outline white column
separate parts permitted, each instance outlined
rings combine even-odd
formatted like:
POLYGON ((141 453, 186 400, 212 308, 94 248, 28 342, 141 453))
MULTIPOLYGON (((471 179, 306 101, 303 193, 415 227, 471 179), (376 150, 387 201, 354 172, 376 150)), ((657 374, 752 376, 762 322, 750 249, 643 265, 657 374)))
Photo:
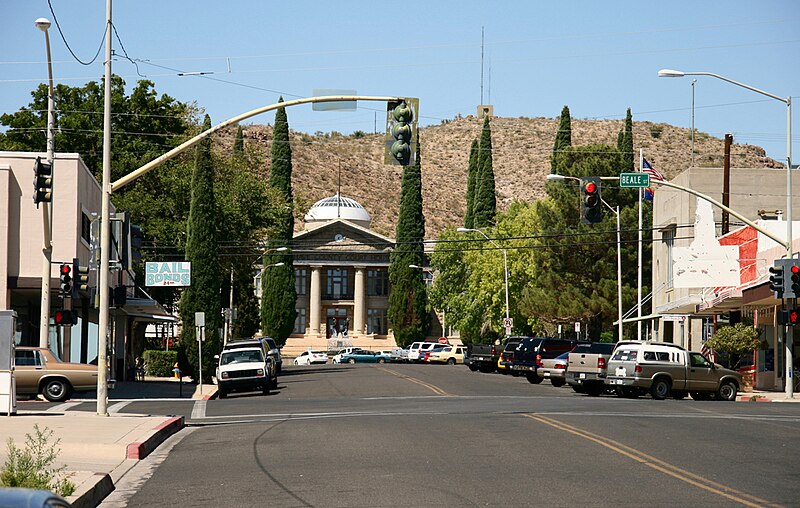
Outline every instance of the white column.
POLYGON ((315 336, 319 333, 320 327, 321 301, 321 283, 320 276, 321 266, 311 266, 311 283, 309 305, 309 319, 311 336, 315 336))
POLYGON ((366 313, 366 295, 365 272, 365 266, 355 266, 355 273, 354 298, 354 335, 360 335, 364 333, 366 313))

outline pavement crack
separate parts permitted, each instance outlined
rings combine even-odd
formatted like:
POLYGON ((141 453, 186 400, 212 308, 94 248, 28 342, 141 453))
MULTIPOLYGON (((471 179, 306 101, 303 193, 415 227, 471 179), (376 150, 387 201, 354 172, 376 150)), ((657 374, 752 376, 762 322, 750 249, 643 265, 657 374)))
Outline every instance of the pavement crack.
POLYGON ((314 505, 308 502, 296 494, 281 482, 272 474, 268 470, 261 460, 258 453, 258 442, 262 437, 275 428, 284 422, 280 421, 264 430, 262 433, 257 436, 253 442, 253 451, 254 457, 258 466, 267 477, 271 480, 282 490, 304 506, 312 508, 314 505))

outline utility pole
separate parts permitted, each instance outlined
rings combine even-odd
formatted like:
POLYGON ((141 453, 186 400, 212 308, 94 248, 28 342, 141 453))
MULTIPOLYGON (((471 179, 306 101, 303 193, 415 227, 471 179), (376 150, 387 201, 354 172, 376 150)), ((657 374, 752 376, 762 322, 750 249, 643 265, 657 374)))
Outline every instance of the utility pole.
MULTIPOLYGON (((724 140, 723 183, 722 204, 729 208, 730 205, 730 182, 731 160, 731 154, 732 134, 726 134, 724 140)), ((730 230, 730 221, 729 214, 723 209, 721 219, 721 234, 727 234, 730 230)))

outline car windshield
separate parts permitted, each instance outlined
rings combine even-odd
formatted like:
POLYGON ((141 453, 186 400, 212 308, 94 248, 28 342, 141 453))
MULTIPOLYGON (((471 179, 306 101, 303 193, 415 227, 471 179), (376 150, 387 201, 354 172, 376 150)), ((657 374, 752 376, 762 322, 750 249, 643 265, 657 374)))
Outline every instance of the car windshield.
POLYGON ((557 357, 556 359, 560 360, 567 359, 568 359, 569 355, 569 352, 565 352, 557 357))
POLYGON ((233 351, 223 352, 223 353, 220 359, 220 365, 224 365, 240 363, 255 362, 263 362, 263 357, 260 351, 256 350, 237 350, 233 351))

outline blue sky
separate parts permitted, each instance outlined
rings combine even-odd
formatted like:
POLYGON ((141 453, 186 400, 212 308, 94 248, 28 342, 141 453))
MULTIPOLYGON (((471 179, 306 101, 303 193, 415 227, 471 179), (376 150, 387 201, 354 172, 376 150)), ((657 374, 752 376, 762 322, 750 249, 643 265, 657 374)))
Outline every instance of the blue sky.
MULTIPOLYGON (((363 95, 419 96, 422 125, 437 124, 458 115, 473 114, 481 100, 481 27, 485 32, 483 103, 493 103, 496 116, 556 117, 566 103, 574 118, 621 119, 629 106, 636 120, 663 122, 685 127, 691 126, 692 78, 657 78, 659 68, 713 72, 784 97, 800 95, 800 31, 800 2, 789 0, 705 2, 678 0, 663 2, 623 1, 522 1, 332 2, 294 1, 116 0, 112 19, 123 45, 114 38, 114 50, 139 60, 138 72, 155 82, 157 91, 204 107, 215 124, 248 110, 275 102, 281 93, 286 99, 312 95, 314 89, 353 89, 363 95), (176 71, 213 73, 208 77, 178 76, 176 71)), ((763 145, 771 157, 786 161, 786 106, 782 103, 710 77, 698 77, 695 92, 695 128, 719 137, 731 131, 736 142, 763 145)), ((13 112, 30 101, 30 91, 47 77, 44 37, 33 25, 37 17, 53 18, 47 0, 0 0, 0 112, 13 112)), ((99 0, 50 0, 68 44, 82 61, 91 60, 102 41, 106 3, 99 0)), ((383 104, 366 102, 355 112, 314 112, 309 105, 288 110, 291 129, 302 131, 372 132, 376 115, 378 132, 383 129, 383 104)), ((53 22, 51 37, 55 81, 76 87, 103 75, 102 55, 89 67, 75 63, 53 22)), ((112 69, 131 85, 139 78, 135 65, 116 57, 112 69)), ((252 123, 271 123, 272 113, 253 118, 252 123)), ((794 163, 800 160, 796 141, 794 163)), ((792 137, 800 139, 800 124, 792 137)))

